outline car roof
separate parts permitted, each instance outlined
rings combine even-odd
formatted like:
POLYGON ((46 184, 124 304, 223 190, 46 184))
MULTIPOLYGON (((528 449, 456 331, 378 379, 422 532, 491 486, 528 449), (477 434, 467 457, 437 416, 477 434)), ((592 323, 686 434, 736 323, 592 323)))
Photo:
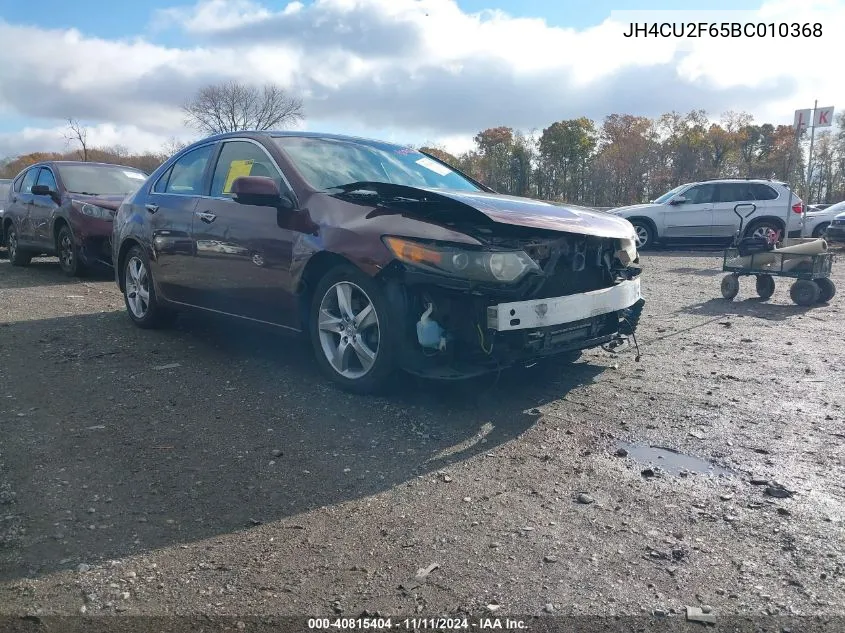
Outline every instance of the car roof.
POLYGON ((207 137, 196 142, 195 144, 203 143, 236 137, 259 138, 282 138, 286 137, 315 138, 331 140, 364 142, 395 145, 402 146, 402 144, 376 139, 348 135, 310 131, 296 131, 274 130, 261 131, 257 130, 246 130, 244 131, 228 132, 207 137))

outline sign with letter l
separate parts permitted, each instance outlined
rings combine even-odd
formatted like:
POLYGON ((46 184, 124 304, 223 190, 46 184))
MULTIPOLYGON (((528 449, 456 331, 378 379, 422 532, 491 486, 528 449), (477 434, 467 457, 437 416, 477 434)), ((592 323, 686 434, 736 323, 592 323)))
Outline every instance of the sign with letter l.
POLYGON ((811 116, 812 109, 804 109, 796 110, 795 113, 793 128, 797 129, 804 129, 808 127, 811 116))

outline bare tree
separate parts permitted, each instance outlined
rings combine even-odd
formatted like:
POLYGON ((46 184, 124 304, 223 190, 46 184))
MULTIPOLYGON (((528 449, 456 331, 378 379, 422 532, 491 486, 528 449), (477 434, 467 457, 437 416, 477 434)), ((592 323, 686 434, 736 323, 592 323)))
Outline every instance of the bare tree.
POLYGON ((201 88, 195 97, 182 107, 188 125, 203 133, 214 134, 232 131, 276 129, 299 122, 304 118, 302 101, 275 84, 265 84, 263 88, 232 81, 201 88))
POLYGON ((80 143, 83 161, 88 162, 88 150, 87 137, 88 131, 86 127, 81 124, 78 120, 72 118, 68 118, 67 130, 64 136, 68 144, 75 142, 80 143))

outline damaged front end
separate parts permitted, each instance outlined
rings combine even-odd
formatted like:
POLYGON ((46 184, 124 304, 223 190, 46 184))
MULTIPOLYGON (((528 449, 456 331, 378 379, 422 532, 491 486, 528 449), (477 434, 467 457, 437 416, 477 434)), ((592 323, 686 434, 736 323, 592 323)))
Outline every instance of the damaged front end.
POLYGON ((634 335, 644 303, 640 290, 640 267, 634 239, 621 239, 501 224, 463 228, 483 246, 477 248, 387 235, 383 240, 396 259, 381 275, 401 334, 400 363, 409 373, 438 378, 461 378, 521 364, 529 364, 541 358, 616 343, 634 335))

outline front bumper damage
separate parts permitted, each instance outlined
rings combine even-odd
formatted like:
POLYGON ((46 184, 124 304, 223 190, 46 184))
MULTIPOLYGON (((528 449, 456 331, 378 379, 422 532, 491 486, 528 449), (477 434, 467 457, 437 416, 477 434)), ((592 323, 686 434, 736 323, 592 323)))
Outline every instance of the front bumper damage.
POLYGON ((623 263, 611 255, 619 251, 613 240, 578 237, 580 257, 573 258, 554 251, 562 244, 558 234, 554 248, 546 249, 544 258, 537 258, 543 271, 512 285, 486 285, 420 271, 398 264, 385 272, 386 289, 395 321, 400 324, 402 340, 398 346, 399 361, 405 371, 422 376, 445 379, 458 379, 520 365, 528 365, 540 359, 608 344, 634 334, 645 302, 641 294, 638 263, 623 263), (424 313, 436 324, 440 338, 439 345, 424 344, 416 327, 424 313))

